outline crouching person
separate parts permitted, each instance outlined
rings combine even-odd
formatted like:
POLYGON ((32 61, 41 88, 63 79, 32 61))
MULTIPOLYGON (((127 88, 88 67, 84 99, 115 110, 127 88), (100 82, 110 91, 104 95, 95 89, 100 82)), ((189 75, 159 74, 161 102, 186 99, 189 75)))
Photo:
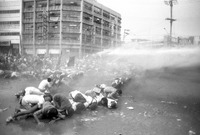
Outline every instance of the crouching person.
POLYGON ((50 88, 52 87, 53 82, 51 78, 47 78, 47 79, 42 80, 39 85, 38 88, 41 92, 51 93, 50 92, 50 88))
POLYGON ((55 94, 53 97, 53 101, 54 105, 60 113, 65 115, 67 117, 71 117, 73 114, 75 110, 72 108, 72 104, 68 98, 64 95, 59 93, 55 94))

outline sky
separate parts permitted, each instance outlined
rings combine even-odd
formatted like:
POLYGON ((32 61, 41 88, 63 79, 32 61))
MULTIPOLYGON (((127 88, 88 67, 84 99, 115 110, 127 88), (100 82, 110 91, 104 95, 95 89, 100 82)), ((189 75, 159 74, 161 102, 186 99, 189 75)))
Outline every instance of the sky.
MULTIPOLYGON (((141 38, 156 39, 162 39, 164 35, 165 35, 169 34, 170 30, 170 22, 164 19, 170 17, 170 7, 169 5, 165 5, 164 0, 98 0, 96 1, 108 7, 121 14, 122 18, 122 37, 124 29, 129 29, 130 31, 130 35, 125 38, 128 39, 141 38)), ((173 23, 172 35, 176 37, 181 36, 181 37, 194 36, 200 36, 200 0, 178 0, 178 3, 173 6, 173 18, 178 20, 173 23)))

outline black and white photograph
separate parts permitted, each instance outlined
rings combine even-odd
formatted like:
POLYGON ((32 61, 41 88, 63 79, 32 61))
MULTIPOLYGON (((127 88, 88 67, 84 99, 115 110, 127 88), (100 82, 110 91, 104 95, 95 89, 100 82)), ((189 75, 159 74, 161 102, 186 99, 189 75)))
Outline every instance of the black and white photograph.
POLYGON ((0 135, 200 135, 200 0, 0 0, 0 135))

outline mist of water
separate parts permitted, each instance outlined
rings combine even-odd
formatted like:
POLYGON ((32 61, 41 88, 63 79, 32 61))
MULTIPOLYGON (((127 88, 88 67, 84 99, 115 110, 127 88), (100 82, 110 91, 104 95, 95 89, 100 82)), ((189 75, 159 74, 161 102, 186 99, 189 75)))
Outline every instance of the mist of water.
POLYGON ((200 63, 200 48, 198 47, 175 47, 171 48, 167 47, 157 48, 142 47, 138 48, 133 45, 128 45, 130 46, 123 46, 119 48, 112 50, 101 52, 104 56, 105 54, 111 63, 117 63, 118 65, 122 65, 122 64, 131 66, 130 65, 145 69, 150 69, 168 67, 183 67, 199 65, 200 63))

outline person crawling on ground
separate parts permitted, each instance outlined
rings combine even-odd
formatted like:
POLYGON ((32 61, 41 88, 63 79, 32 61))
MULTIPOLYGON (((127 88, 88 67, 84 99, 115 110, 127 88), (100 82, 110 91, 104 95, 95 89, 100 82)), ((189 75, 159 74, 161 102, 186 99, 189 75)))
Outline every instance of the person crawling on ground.
MULTIPOLYGON (((32 116, 34 115, 32 114, 38 110, 40 110, 40 114, 41 113, 45 116, 54 116, 55 111, 56 112, 54 108, 56 108, 51 104, 52 98, 53 97, 49 94, 47 94, 43 96, 44 100, 45 101, 41 104, 36 104, 31 107, 28 109, 16 109, 16 111, 14 115, 7 118, 6 122, 8 123, 12 121, 18 120, 21 117, 26 116, 24 117, 32 116)), ((61 115, 57 115, 61 117, 63 116, 61 115)))
MULTIPOLYGON (((35 112, 34 113, 33 115, 38 125, 43 127, 44 125, 44 123, 39 120, 41 119, 47 119, 54 120, 58 118, 63 119, 64 119, 64 116, 60 113, 58 111, 55 107, 51 102, 52 98, 51 100, 45 101, 43 104, 42 108, 39 110, 35 112)), ((51 124, 51 121, 50 122, 51 124)))

